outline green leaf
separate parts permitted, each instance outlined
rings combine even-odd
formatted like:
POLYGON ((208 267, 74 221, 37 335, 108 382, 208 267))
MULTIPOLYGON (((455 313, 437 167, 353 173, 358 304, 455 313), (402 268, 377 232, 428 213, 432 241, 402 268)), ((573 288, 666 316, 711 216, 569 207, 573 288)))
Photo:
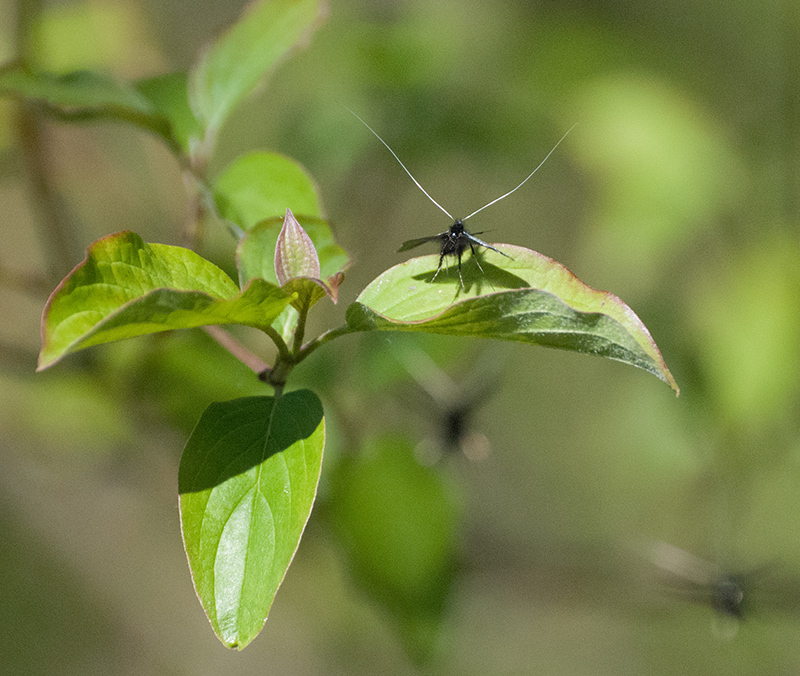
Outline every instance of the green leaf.
POLYGON ((150 98, 134 87, 117 81, 105 74, 92 71, 77 71, 62 75, 46 73, 31 73, 15 65, 0 71, 0 95, 14 95, 37 101, 47 107, 51 113, 70 119, 89 119, 106 118, 135 124, 157 134, 169 142, 173 143, 169 120, 161 114, 150 98))
POLYGON ((331 480, 330 513, 334 529, 342 545, 354 580, 375 600, 387 609, 398 623, 406 645, 419 662, 424 662, 431 656, 456 572, 461 505, 454 486, 439 469, 421 466, 414 458, 412 442, 395 437, 377 440, 367 446, 359 456, 344 458, 331 480))
POLYGON ((238 157, 227 166, 214 182, 214 198, 221 215, 248 230, 260 221, 275 217, 283 217, 287 208, 296 214, 320 218, 322 214, 316 187, 310 176, 301 165, 281 154, 256 151, 238 157))
POLYGON ((273 323, 272 326, 279 334, 286 344, 290 344, 294 336, 299 318, 298 311, 290 304, 279 316, 273 323))
POLYGON ((795 410, 800 384, 800 301, 800 240, 792 233, 768 229, 745 248, 727 252, 704 265, 703 276, 692 287, 691 303, 687 317, 695 342, 696 365, 704 375, 704 400, 718 418, 742 434, 746 431, 766 428, 795 410))
POLYGON ((135 85, 137 90, 148 99, 154 110, 168 122, 171 136, 178 145, 187 153, 190 149, 190 139, 200 136, 200 126, 189 105, 187 89, 187 74, 183 72, 177 72, 138 81, 135 85))
POLYGON ((295 391, 276 399, 269 397, 254 397, 212 404, 201 417, 184 450, 179 471, 179 486, 182 533, 196 591, 216 634, 227 647, 243 649, 262 629, 275 595, 294 556, 313 505, 321 469, 325 432, 323 413, 319 399, 311 391, 295 391))
POLYGON ((541 254, 518 246, 499 244, 495 246, 512 259, 488 250, 479 254, 483 273, 471 255, 463 264, 464 289, 460 287, 457 275, 443 272, 431 284, 439 259, 438 255, 415 258, 390 269, 371 282, 347 311, 347 322, 353 330, 388 330, 419 331, 520 341, 602 356, 641 368, 657 376, 678 392, 678 388, 648 330, 631 309, 615 295, 588 287, 561 264, 541 254))
POLYGON ((274 285, 256 279, 241 293, 233 281, 219 268, 190 250, 175 246, 145 243, 135 233, 123 232, 100 239, 89 247, 85 261, 77 266, 54 291, 45 308, 42 321, 43 348, 40 354, 38 370, 47 368, 67 354, 94 345, 160 331, 216 324, 241 324, 262 328, 270 325, 293 298, 274 285))
POLYGON ((331 292, 319 279, 314 279, 302 277, 291 279, 280 288, 285 292, 297 296, 292 302, 292 306, 299 311, 303 308, 310 308, 325 296, 327 292, 335 304, 338 299, 335 292, 331 292))
POLYGON ((319 0, 266 0, 253 3, 236 23, 204 53, 190 75, 189 96, 193 111, 207 132, 214 135, 239 102, 253 91, 267 72, 297 44, 306 41, 320 13, 319 0))
POLYGON ((21 95, 26 98, 38 100, 69 113, 81 111, 99 111, 113 109, 130 109, 142 114, 151 114, 153 109, 148 99, 131 87, 117 81, 107 75, 92 71, 77 71, 61 75, 46 73, 31 73, 16 64, 0 71, 0 93, 21 95))

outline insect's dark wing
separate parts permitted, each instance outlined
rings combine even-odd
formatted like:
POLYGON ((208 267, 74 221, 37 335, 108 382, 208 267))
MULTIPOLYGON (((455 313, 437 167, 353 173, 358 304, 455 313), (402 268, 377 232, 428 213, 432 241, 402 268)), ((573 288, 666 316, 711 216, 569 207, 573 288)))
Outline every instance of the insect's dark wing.
POLYGON ((441 241, 442 237, 448 233, 441 233, 436 235, 409 240, 403 243, 398 251, 401 252, 409 250, 428 242, 441 241))
POLYGON ((461 235, 473 243, 482 246, 498 253, 506 257, 511 258, 511 257, 482 240, 470 233, 465 232, 461 235))

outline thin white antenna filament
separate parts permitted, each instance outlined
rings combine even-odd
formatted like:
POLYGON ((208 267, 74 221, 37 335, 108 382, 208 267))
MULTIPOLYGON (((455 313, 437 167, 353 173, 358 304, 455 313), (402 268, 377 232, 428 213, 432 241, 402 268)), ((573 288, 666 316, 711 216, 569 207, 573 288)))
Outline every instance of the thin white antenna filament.
POLYGON ((510 195, 524 185, 538 170, 547 160, 550 156, 576 125, 573 125, 561 138, 537 167, 517 186, 503 195, 491 201, 487 204, 460 220, 463 222, 490 206, 510 195))
POLYGON ((379 136, 377 132, 373 129, 359 116, 354 112, 348 108, 347 110, 366 126, 390 152, 417 186, 430 200, 434 204, 451 219, 455 221, 455 218, 435 200, 431 196, 414 177, 396 154, 386 142, 379 136))

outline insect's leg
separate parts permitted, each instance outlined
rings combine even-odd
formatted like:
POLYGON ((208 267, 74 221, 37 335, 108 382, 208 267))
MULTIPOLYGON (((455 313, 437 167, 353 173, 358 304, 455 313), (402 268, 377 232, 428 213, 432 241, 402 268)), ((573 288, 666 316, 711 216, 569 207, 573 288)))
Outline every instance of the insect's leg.
POLYGON ((438 265, 437 270, 430 282, 431 284, 435 280, 441 270, 442 264, 444 257, 444 253, 441 253, 438 265))
POLYGON ((461 266, 462 268, 462 251, 459 249, 457 253, 458 259, 458 272, 460 283, 461 288, 466 289, 463 280, 461 266))
POLYGON ((484 274, 484 272, 481 265, 480 264, 479 258, 477 257, 475 248, 472 242, 470 241, 469 240, 470 249, 471 247, 472 256, 482 274, 484 274))

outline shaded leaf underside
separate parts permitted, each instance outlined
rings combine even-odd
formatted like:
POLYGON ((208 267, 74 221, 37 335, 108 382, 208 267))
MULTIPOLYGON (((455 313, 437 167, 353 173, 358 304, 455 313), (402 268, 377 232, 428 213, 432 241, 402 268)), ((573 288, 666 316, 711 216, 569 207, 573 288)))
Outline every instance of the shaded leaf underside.
POLYGON ((459 278, 444 271, 431 283, 439 259, 438 255, 415 258, 386 271, 370 284, 347 311, 347 322, 353 330, 399 330, 494 338, 532 343, 606 357, 641 368, 657 376, 678 392, 677 386, 649 332, 632 310, 616 296, 587 286, 562 265, 536 252, 516 246, 497 244, 511 259, 489 251, 480 253, 481 270, 471 256, 463 262, 464 288, 460 287, 459 278))

